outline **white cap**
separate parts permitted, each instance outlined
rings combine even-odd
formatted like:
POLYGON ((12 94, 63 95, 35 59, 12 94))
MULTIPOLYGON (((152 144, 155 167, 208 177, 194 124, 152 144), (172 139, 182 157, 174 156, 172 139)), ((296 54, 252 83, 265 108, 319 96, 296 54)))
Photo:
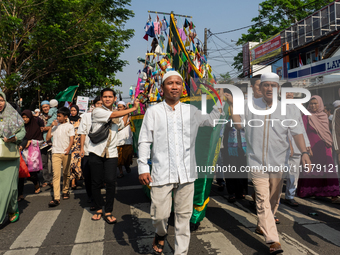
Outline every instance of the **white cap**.
POLYGON ((39 109, 35 109, 34 112, 40 112, 40 110, 39 109))
POLYGON ((279 84, 279 79, 280 79, 278 75, 275 73, 264 73, 266 74, 262 74, 261 77, 261 83, 266 81, 275 82, 279 84))
POLYGON ((118 105, 122 105, 126 106, 126 103, 124 101, 120 101, 117 103, 117 107, 118 105))
POLYGON ((163 77, 162 82, 163 82, 168 78, 172 76, 177 76, 181 78, 183 82, 183 79, 181 75, 176 71, 170 71, 166 73, 165 73, 163 77))
POLYGON ((56 99, 52 99, 51 101, 50 99, 50 107, 53 107, 51 108, 56 107, 58 106, 58 101, 56 99))
POLYGON ((340 100, 337 100, 333 102, 333 107, 336 108, 340 106, 340 100))

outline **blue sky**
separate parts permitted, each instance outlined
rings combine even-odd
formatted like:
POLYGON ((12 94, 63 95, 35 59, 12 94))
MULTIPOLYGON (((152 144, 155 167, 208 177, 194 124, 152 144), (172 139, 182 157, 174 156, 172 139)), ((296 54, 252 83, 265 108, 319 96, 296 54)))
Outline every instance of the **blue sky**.
MULTIPOLYGON (((132 0, 130 8, 136 15, 127 22, 125 28, 130 28, 135 30, 135 35, 129 42, 130 46, 121 56, 122 59, 126 60, 130 63, 123 68, 123 72, 118 72, 116 77, 122 81, 123 86, 116 88, 123 92, 123 97, 128 97, 128 92, 131 85, 135 86, 137 81, 137 71, 143 68, 143 64, 137 63, 137 56, 144 57, 147 50, 151 48, 151 40, 147 41, 142 38, 145 34, 144 27, 148 17, 148 11, 154 11, 170 13, 172 11, 176 14, 192 16, 192 21, 196 26, 196 30, 199 40, 204 41, 204 28, 208 28, 214 33, 230 30, 246 26, 252 24, 251 19, 258 15, 258 4, 264 0, 180 0, 163 1, 147 0, 132 0)), ((234 44, 231 40, 237 41, 241 34, 247 32, 247 28, 235 32, 218 35, 222 40, 228 43, 228 45, 213 36, 208 41, 208 51, 218 48, 224 48, 228 50, 223 53, 224 59, 220 56, 218 52, 209 53, 208 57, 208 63, 212 66, 213 72, 218 78, 220 73, 225 73, 232 70, 225 60, 231 65, 233 61, 232 57, 238 53, 239 47, 234 44), (218 55, 219 59, 213 60, 209 58, 218 55)), ((151 14, 153 22, 157 14, 151 14)), ((166 17, 169 22, 169 16, 166 17)), ((159 15, 160 18, 164 16, 159 15)), ((181 24, 181 20, 178 18, 181 24)))

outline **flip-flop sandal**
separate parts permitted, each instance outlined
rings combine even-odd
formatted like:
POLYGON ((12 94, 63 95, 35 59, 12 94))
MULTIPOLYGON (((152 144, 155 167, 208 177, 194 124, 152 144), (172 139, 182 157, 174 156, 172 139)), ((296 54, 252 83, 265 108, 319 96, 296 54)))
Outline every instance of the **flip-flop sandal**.
POLYGON ((264 235, 263 231, 258 227, 256 227, 255 232, 256 233, 260 235, 264 235))
POLYGON ((55 207, 59 205, 60 204, 60 200, 53 200, 51 201, 50 201, 48 205, 50 206, 48 207, 55 207))
POLYGON ((37 194, 41 193, 41 189, 39 188, 35 190, 34 193, 37 194))
POLYGON ((340 203, 340 199, 338 196, 336 199, 332 199, 332 203, 335 204, 339 204, 340 203))
POLYGON ((154 254, 159 255, 161 255, 163 253, 164 249, 165 240, 167 235, 163 236, 159 236, 156 232, 155 234, 154 243, 152 245, 153 250, 154 254), (154 249, 154 247, 156 247, 158 248, 156 249, 160 249, 163 251, 159 252, 154 249), (163 245, 159 244, 159 241, 164 241, 164 244, 163 245))
POLYGON ((281 244, 276 242, 277 243, 272 243, 274 244, 270 245, 270 254, 273 255, 283 253, 283 251, 281 247, 281 244))
POLYGON ((11 214, 8 215, 10 219, 11 218, 15 216, 15 218, 9 221, 12 223, 17 222, 19 219, 19 212, 18 209, 15 213, 11 214))
POLYGON ((113 215, 112 214, 106 215, 104 213, 103 217, 105 221, 109 224, 113 224, 117 223, 117 219, 113 221, 110 221, 109 218, 110 217, 114 218, 113 217, 113 215))
POLYGON ((280 224, 280 221, 275 215, 274 218, 276 224, 280 224))
POLYGON ((64 193, 62 196, 63 200, 66 200, 70 198, 70 194, 68 193, 64 193))
POLYGON ((292 206, 297 207, 299 204, 293 199, 285 199, 284 202, 289 205, 292 206))
POLYGON ((102 213, 96 213, 92 216, 91 220, 96 221, 101 220, 102 216, 102 213), (98 219, 98 214, 100 216, 98 219), (94 217, 94 216, 96 216, 95 220, 94 217))

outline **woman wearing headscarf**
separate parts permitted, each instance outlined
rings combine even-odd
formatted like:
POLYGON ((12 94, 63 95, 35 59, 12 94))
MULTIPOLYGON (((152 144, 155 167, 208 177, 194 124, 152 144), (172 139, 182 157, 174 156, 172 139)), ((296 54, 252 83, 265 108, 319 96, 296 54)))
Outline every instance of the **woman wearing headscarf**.
POLYGON ((72 146, 71 153, 70 174, 71 185, 72 189, 75 189, 77 185, 76 186, 76 181, 80 179, 82 176, 81 166, 80 145, 80 141, 81 135, 78 134, 78 126, 79 128, 81 118, 79 116, 79 107, 76 105, 72 105, 70 109, 70 119, 69 117, 70 122, 74 127, 75 131, 75 135, 73 147, 72 146))
MULTIPOLYGON (((332 203, 340 203, 340 198, 338 198, 339 192, 339 183, 332 156, 332 137, 329 128, 329 123, 327 114, 324 111, 324 106, 323 101, 320 96, 314 95, 309 102, 308 109, 311 115, 304 115, 303 118, 304 125, 310 142, 313 155, 311 158, 312 165, 315 167, 308 173, 303 170, 299 178, 297 192, 298 197, 309 197, 313 196, 320 197, 332 197, 332 203)), ((303 165, 302 168, 304 170, 303 165)))
MULTIPOLYGON (((8 214, 10 222, 16 222, 19 218, 19 213, 17 200, 18 194, 18 178, 19 170, 20 158, 12 160, 2 160, 0 156, 0 224, 2 224, 7 214, 8 214)), ((24 122, 19 113, 6 101, 6 97, 4 93, 0 91, 0 138, 5 144, 9 143, 13 143, 18 144, 24 138, 25 134, 24 122)))
MULTIPOLYGON (((26 134, 24 139, 20 146, 20 152, 21 150, 26 164, 28 159, 28 150, 29 146, 35 146, 38 141, 38 145, 44 143, 42 129, 44 126, 43 120, 38 117, 33 116, 32 112, 29 110, 24 110, 21 114, 24 121, 25 125, 26 134)), ((32 181, 34 185, 34 193, 36 194, 40 193, 40 182, 38 177, 39 169, 34 169, 34 171, 31 171, 28 180, 32 181)), ((19 191, 18 202, 24 199, 23 195, 24 183, 24 178, 19 178, 18 193, 19 191)))

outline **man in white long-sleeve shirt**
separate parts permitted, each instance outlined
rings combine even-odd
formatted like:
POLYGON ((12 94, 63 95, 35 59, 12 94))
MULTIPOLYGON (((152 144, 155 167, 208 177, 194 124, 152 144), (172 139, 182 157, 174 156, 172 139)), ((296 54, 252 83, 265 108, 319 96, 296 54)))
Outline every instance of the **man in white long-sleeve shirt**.
POLYGON ((180 74, 175 71, 170 71, 164 75, 162 85, 165 101, 151 107, 146 111, 140 133, 139 138, 139 154, 138 165, 139 179, 142 184, 151 186, 151 208, 150 212, 156 232, 155 238, 153 242, 153 248, 155 252, 161 254, 164 247, 164 242, 167 231, 168 219, 171 213, 172 199, 172 191, 174 195, 175 227, 175 254, 187 254, 190 240, 190 231, 189 222, 191 217, 193 206, 194 182, 198 175, 192 170, 196 167, 195 153, 195 140, 199 126, 213 126, 215 119, 219 119, 222 110, 215 106, 213 111, 208 115, 202 115, 200 111, 195 107, 188 104, 184 104, 179 101, 183 90, 183 80, 180 74), (150 146, 152 143, 152 171, 151 176, 147 162, 150 157, 150 146))
MULTIPOLYGON (((281 104, 277 104, 276 109, 271 114, 265 115, 261 115, 253 113, 256 109, 262 111, 272 109, 274 98, 274 88, 279 89, 279 76, 274 73, 266 73, 261 76, 260 90, 262 91, 263 98, 253 99, 253 109, 251 112, 247 103, 245 106, 245 114, 241 116, 235 114, 231 115, 237 129, 241 129, 245 125, 246 138, 247 142, 247 161, 251 171, 251 175, 256 195, 256 206, 258 218, 258 226, 256 232, 264 235, 266 243, 271 245, 269 249, 271 254, 283 253, 280 243, 274 217, 279 205, 279 201, 282 190, 282 185, 283 181, 282 177, 283 173, 282 168, 288 166, 289 154, 290 155, 288 133, 290 132, 294 139, 298 148, 302 153, 302 166, 310 165, 310 161, 303 137, 303 127, 294 123, 291 119, 296 117, 292 107, 287 107, 287 115, 281 115, 281 104), (262 121, 263 125, 259 125, 262 121)), ((226 94, 228 102, 233 114, 233 98, 230 94, 226 94)))

